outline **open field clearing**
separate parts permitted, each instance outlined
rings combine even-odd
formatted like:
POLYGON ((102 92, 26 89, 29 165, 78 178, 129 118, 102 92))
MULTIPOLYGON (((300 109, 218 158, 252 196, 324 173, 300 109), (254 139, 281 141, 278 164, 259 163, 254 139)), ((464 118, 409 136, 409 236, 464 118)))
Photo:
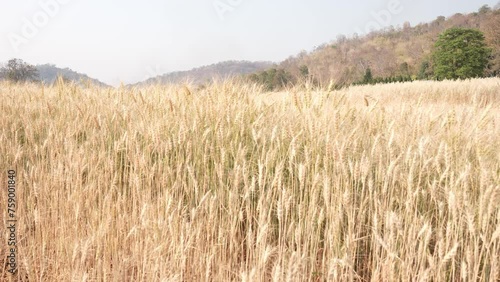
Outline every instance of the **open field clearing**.
MULTIPOLYGON (((8 169, 17 170, 18 278, 27 281, 499 281, 500 277, 500 78, 456 82, 424 82, 354 87, 338 91, 293 89, 285 93, 263 93, 258 87, 231 82, 219 83, 200 90, 183 86, 159 86, 140 89, 105 89, 59 83, 52 87, 0 83, 0 162, 2 187, 6 186, 8 169)), ((3 191, 0 195, 2 225, 7 225, 4 209, 8 194, 3 191)), ((8 233, 3 231, 1 251, 5 252, 8 233)), ((3 268, 0 278, 9 275, 3 268)), ((7 254, 1 253, 3 265, 7 254)))

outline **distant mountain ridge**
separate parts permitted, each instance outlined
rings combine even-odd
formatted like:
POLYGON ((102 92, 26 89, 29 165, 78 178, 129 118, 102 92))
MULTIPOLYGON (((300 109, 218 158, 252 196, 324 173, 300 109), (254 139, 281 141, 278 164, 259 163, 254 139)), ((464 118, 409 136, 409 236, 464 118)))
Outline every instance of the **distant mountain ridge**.
POLYGON ((89 81, 96 85, 106 87, 110 86, 94 78, 92 78, 85 74, 79 73, 68 68, 59 68, 52 64, 44 64, 35 66, 39 73, 40 79, 43 82, 47 84, 53 84, 56 80, 58 76, 62 77, 66 80, 75 81, 73 82, 79 83, 83 81, 89 81))
POLYGON ((179 83, 188 82, 196 84, 201 84, 210 82, 214 79, 224 79, 233 76, 246 75, 267 69, 274 65, 272 62, 267 62, 263 61, 259 62, 243 61, 226 61, 196 68, 186 71, 179 71, 168 73, 155 77, 150 78, 144 81, 133 84, 128 86, 142 86, 160 83, 160 84, 171 83, 179 83))

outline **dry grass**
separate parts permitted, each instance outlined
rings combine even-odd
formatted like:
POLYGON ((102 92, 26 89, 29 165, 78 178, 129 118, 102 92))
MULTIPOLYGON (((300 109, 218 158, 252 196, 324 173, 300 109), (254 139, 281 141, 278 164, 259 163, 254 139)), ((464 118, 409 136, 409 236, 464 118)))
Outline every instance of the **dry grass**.
MULTIPOLYGON (((7 169, 16 168, 18 175, 19 276, 30 281, 429 281, 499 281, 500 270, 500 79, 484 79, 461 82, 429 82, 359 87, 333 92, 294 88, 288 93, 262 93, 258 87, 230 82, 220 83, 198 91, 179 86, 108 90, 60 83, 53 87, 0 85, 0 163, 2 183, 6 183, 7 169)), ((1 192, 0 203, 6 203, 6 193, 1 192)), ((3 231, 1 242, 7 242, 3 231)))

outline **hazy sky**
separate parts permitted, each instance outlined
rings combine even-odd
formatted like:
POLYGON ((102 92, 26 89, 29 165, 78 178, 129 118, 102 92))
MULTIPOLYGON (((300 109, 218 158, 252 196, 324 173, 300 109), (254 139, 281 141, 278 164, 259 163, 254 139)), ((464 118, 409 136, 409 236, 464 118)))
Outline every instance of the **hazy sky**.
POLYGON ((310 51, 316 46, 336 38, 340 34, 351 35, 356 32, 361 33, 380 26, 399 25, 408 20, 412 25, 430 21, 441 15, 448 17, 459 12, 463 13, 475 11, 484 4, 494 6, 499 0, 368 0, 346 1, 324 0, 151 0, 144 1, 130 0, 111 1, 82 0, 0 0, 0 63, 16 56, 32 64, 53 63, 60 67, 68 67, 113 85, 136 82, 148 77, 167 72, 189 69, 226 60, 280 61, 303 50, 310 51))

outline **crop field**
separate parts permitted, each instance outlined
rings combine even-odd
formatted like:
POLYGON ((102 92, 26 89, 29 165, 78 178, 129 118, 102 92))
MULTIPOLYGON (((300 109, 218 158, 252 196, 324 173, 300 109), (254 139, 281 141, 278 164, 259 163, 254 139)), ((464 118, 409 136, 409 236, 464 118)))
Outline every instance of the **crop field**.
POLYGON ((498 281, 500 277, 500 78, 461 81, 421 82, 352 87, 340 90, 316 89, 306 85, 278 93, 266 93, 259 86, 233 81, 215 83, 204 88, 180 85, 112 89, 60 82, 52 86, 0 82, 0 179, 3 189, 0 195, 2 225, 7 226, 7 197, 8 170, 16 170, 17 272, 13 277, 6 271, 8 231, 2 227, 0 278, 23 281, 498 281))

